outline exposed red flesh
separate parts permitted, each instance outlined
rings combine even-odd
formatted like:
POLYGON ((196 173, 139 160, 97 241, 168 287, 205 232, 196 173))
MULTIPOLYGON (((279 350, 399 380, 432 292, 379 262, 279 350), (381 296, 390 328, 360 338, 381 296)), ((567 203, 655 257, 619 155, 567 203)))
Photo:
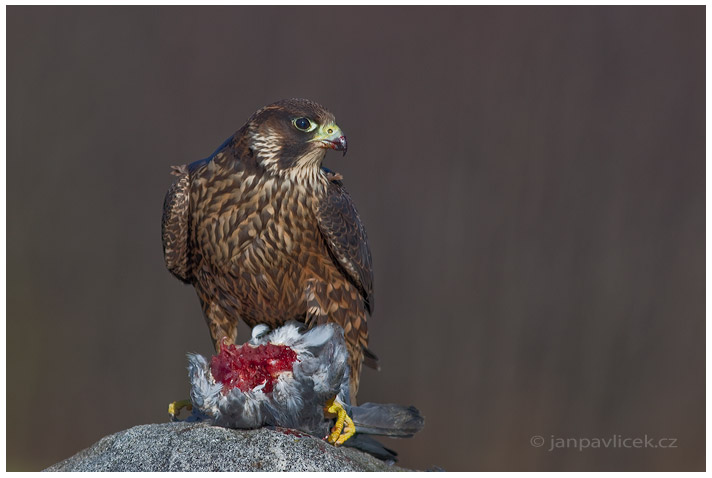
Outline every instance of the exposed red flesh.
POLYGON ((260 385, 264 384, 262 391, 266 393, 271 393, 279 374, 283 372, 292 371, 294 362, 297 361, 297 353, 288 346, 267 344, 254 347, 246 344, 241 346, 229 345, 223 345, 219 354, 211 358, 211 371, 214 379, 223 385, 222 393, 226 393, 236 387, 245 392, 251 390, 260 385))

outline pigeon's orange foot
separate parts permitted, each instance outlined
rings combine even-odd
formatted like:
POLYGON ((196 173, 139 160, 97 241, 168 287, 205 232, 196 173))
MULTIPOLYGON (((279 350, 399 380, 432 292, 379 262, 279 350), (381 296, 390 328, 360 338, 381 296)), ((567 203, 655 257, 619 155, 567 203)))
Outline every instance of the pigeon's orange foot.
POLYGON ((331 431, 331 434, 326 438, 328 442, 336 446, 340 446, 355 434, 355 426, 353 421, 348 415, 342 404, 335 398, 328 401, 324 408, 325 415, 330 416, 336 416, 336 422, 331 431))
POLYGON ((189 411, 193 410, 192 409, 192 403, 189 399, 183 400, 175 401, 169 404, 168 408, 168 412, 171 417, 174 421, 178 419, 178 415, 180 415, 181 410, 185 408, 189 411))

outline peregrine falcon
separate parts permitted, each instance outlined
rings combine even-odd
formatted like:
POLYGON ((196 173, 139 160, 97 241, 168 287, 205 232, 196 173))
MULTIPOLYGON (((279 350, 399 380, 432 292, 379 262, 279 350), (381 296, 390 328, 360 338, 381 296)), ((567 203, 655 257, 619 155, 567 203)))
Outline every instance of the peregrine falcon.
POLYGON ((317 103, 302 98, 276 102, 255 112, 244 125, 209 157, 174 169, 178 178, 165 195, 162 224, 163 251, 167 267, 178 279, 195 287, 216 349, 223 344, 235 344, 239 318, 251 327, 263 323, 275 328, 293 319, 311 325, 334 322, 343 328, 349 355, 351 399, 355 402, 362 362, 377 368, 377 358, 368 351, 367 317, 373 311, 373 276, 370 252, 365 231, 353 202, 338 175, 320 166, 328 149, 346 152, 347 142, 333 115, 317 103))
POLYGON ((332 323, 316 326, 304 333, 299 323, 291 321, 270 333, 268 326, 258 325, 253 329, 251 341, 241 346, 229 345, 221 348, 220 352, 210 360, 198 354, 188 354, 192 406, 195 419, 208 419, 216 425, 232 428, 256 428, 267 425, 296 429, 326 439, 337 446, 343 444, 359 448, 383 459, 395 459, 395 453, 366 435, 380 435, 394 437, 409 437, 423 428, 424 420, 417 408, 391 404, 366 403, 359 406, 349 404, 349 379, 347 353, 341 327, 332 323))

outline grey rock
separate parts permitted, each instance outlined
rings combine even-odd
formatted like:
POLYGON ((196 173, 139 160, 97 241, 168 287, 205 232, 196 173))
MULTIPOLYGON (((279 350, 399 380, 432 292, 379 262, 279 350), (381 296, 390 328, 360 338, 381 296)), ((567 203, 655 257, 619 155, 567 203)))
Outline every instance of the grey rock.
POLYGON ((212 426, 206 423, 173 422, 160 424, 141 425, 105 437, 92 446, 61 462, 49 467, 45 471, 279 471, 408 471, 402 468, 387 464, 353 448, 333 446, 314 437, 290 430, 273 429, 239 430, 212 426))

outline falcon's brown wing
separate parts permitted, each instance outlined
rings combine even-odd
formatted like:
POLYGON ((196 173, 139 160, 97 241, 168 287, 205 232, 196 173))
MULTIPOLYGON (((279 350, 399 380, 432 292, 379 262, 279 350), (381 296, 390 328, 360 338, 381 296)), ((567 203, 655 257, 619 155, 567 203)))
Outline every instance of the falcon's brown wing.
POLYGON ((192 274, 189 264, 188 243, 189 225, 190 176, 186 166, 174 167, 173 174, 178 177, 166 194, 164 202, 162 222, 162 238, 164 258, 167 267, 172 274, 182 281, 188 283, 192 282, 192 274))
POLYGON ((329 184, 327 195, 325 199, 321 201, 317 208, 316 214, 320 230, 328 246, 333 259, 340 266, 352 283, 358 287, 364 299, 367 311, 371 313, 373 309, 373 279, 372 262, 365 229, 362 224, 357 211, 351 198, 340 181, 332 179, 329 184))

